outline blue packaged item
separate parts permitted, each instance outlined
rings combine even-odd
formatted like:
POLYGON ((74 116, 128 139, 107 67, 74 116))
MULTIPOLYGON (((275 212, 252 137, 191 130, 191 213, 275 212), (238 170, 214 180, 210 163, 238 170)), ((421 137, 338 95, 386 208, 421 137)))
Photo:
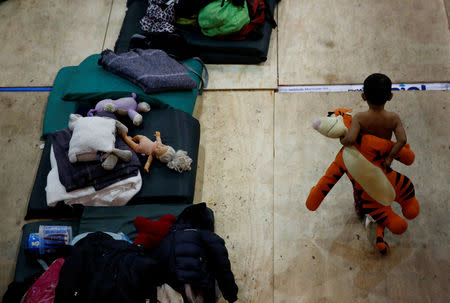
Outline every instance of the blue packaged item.
POLYGON ((38 254, 42 254, 55 252, 57 247, 69 244, 72 238, 72 230, 71 226, 47 226, 41 225, 39 228, 39 232, 30 234, 28 240, 28 249, 32 252, 38 254))

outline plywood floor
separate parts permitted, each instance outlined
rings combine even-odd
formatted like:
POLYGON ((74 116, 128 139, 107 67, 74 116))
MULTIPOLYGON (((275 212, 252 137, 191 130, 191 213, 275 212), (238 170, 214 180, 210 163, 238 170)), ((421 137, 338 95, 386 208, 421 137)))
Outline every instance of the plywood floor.
POLYGON ((340 1, 328 0, 309 1, 305 0, 283 0, 279 8, 279 82, 284 85, 361 83, 367 75, 376 72, 382 72, 389 75, 394 82, 435 81, 448 81, 450 77, 450 35, 445 5, 443 0, 408 0, 398 1, 382 0, 378 1, 364 0, 344 0, 340 1))
MULTIPOLYGON (((195 202, 205 201, 215 211, 217 233, 225 239, 239 289, 239 302, 448 302, 450 274, 449 207, 450 185, 450 100, 448 91, 397 92, 387 107, 399 113, 405 125, 409 141, 416 154, 416 161, 410 168, 394 163, 394 168, 407 175, 414 183, 422 214, 409 223, 408 231, 401 235, 385 234, 392 251, 384 258, 376 251, 373 227, 365 228, 354 213, 350 182, 343 177, 316 212, 309 212, 304 204, 308 192, 328 167, 341 145, 335 140, 324 138, 311 128, 312 120, 338 107, 366 108, 358 93, 277 93, 277 85, 340 84, 361 83, 369 73, 384 72, 396 82, 450 82, 450 36, 448 18, 449 2, 440 0, 368 1, 331 1, 281 0, 278 9, 279 28, 273 32, 268 61, 259 65, 210 65, 210 88, 197 101, 194 115, 202 125, 195 202)), ((125 0, 104 0, 100 1, 66 0, 14 1, 0 2, 0 39, 8 42, 0 44, 0 87, 51 85, 59 68, 79 63, 86 56, 114 46, 125 11, 125 0)), ((0 93, 0 139, 2 155, 0 162, 0 195, 3 210, 0 215, 0 297, 13 277, 21 225, 41 152, 39 136, 48 93, 0 93)))

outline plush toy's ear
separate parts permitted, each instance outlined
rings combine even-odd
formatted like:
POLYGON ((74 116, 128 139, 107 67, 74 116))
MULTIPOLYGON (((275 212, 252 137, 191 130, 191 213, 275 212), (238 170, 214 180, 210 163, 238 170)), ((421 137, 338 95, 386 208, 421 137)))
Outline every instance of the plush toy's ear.
POLYGON ((73 131, 76 123, 81 117, 82 119, 82 116, 78 114, 70 114, 70 118, 68 126, 69 129, 73 131))
POLYGON ((336 117, 324 117, 315 119, 312 124, 313 128, 323 135, 327 137, 334 138, 338 138, 344 136, 349 132, 343 121, 343 116, 338 116, 336 117))

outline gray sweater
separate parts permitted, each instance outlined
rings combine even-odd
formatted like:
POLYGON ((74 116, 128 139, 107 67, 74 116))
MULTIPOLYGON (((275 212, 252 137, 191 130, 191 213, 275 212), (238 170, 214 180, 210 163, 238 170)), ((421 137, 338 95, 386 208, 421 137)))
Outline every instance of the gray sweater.
POLYGON ((117 54, 108 49, 102 52, 99 62, 105 69, 130 81, 143 89, 145 93, 153 93, 165 91, 184 90, 190 90, 196 87, 196 82, 189 74, 184 66, 167 55, 164 51, 155 49, 136 49, 125 53, 117 54))

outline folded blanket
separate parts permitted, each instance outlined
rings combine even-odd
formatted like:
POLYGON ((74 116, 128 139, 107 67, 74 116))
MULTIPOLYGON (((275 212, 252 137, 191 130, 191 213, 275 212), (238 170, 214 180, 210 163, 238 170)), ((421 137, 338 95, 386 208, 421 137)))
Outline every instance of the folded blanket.
POLYGON ((87 187, 69 192, 67 192, 65 188, 61 183, 59 179, 59 170, 52 145, 50 153, 50 161, 52 169, 50 171, 47 177, 46 196, 48 206, 55 206, 60 201, 65 201, 65 203, 69 205, 74 204, 81 204, 87 206, 120 206, 124 205, 136 194, 140 191, 142 184, 142 179, 140 173, 138 172, 137 176, 130 177, 124 180, 115 183, 98 191, 92 186, 87 187))
POLYGON ((142 88, 146 94, 165 91, 184 90, 190 90, 195 88, 197 84, 195 80, 191 77, 184 66, 168 56, 165 52, 161 50, 149 49, 145 50, 139 49, 133 50, 129 52, 120 54, 116 54, 112 51, 108 49, 102 52, 102 57, 97 62, 107 70, 126 79, 142 88))
POLYGON ((138 157, 124 141, 118 135, 116 139, 115 147, 122 150, 130 150, 132 153, 132 158, 130 162, 123 162, 120 159, 113 170, 105 170, 102 166, 100 161, 96 162, 83 162, 71 163, 68 158, 69 142, 71 141, 72 133, 69 129, 64 129, 51 134, 52 145, 59 170, 59 180, 68 192, 89 186, 93 186, 94 190, 100 190, 118 181, 123 180, 138 174, 138 170, 141 165, 138 157))

